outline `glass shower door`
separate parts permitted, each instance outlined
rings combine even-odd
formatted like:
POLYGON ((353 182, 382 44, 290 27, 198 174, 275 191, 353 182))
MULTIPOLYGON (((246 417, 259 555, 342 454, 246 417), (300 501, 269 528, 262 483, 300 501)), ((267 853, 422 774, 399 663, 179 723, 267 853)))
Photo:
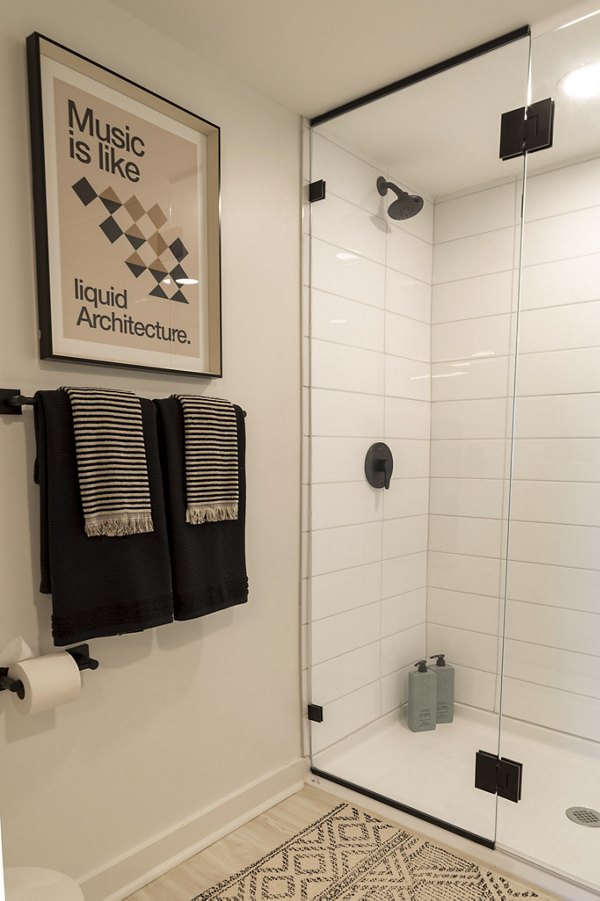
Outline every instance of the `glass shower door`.
POLYGON ((528 157, 514 421, 514 453, 506 585, 506 633, 502 703, 501 754, 523 764, 522 800, 517 805, 499 798, 497 844, 598 891, 600 887, 600 623, 600 83, 600 16, 595 15, 534 39, 532 46, 532 99, 555 98, 554 148, 528 157))
POLYGON ((498 752, 500 679, 504 615, 503 592, 514 354, 514 334, 523 162, 498 160, 500 114, 525 104, 530 42, 525 37, 312 128, 311 182, 324 182, 311 205, 310 274, 310 679, 312 766, 315 774, 353 787, 488 845, 496 838, 496 797, 473 788, 477 751, 498 752), (406 718, 410 676, 416 661, 443 653, 455 674, 454 718, 430 731, 412 731, 406 718), (395 462, 389 489, 371 487, 365 479, 365 456, 372 445, 382 443, 390 448, 395 462))

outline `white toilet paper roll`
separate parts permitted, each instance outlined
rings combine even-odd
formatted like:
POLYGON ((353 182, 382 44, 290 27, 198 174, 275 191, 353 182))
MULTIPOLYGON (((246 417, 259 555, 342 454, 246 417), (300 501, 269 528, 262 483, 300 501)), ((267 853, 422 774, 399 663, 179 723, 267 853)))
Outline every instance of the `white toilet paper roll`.
POLYGON ((48 710, 75 699, 81 690, 81 676, 77 664, 71 655, 65 651, 21 661, 10 666, 9 677, 23 681, 25 696, 22 701, 14 694, 15 703, 20 711, 25 714, 32 714, 48 710))

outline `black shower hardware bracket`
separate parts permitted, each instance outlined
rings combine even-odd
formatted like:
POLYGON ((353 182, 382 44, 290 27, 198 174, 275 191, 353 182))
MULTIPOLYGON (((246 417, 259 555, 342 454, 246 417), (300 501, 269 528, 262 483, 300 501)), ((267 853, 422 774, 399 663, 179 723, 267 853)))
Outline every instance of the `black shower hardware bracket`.
POLYGON ((309 202, 312 203, 326 199, 326 181, 322 179, 309 183, 308 190, 308 194, 309 202))
MULTIPOLYGON (((100 666, 99 661, 90 657, 88 644, 83 644, 72 648, 66 649, 66 653, 70 654, 76 663, 80 671, 89 669, 94 670, 100 666)), ((6 690, 15 693, 19 699, 23 700, 25 696, 25 688, 21 680, 12 679, 8 674, 10 668, 6 667, 0 667, 0 691, 6 690)))
POLYGON ((555 104, 552 98, 547 98, 527 106, 515 109, 502 114, 501 119, 499 158, 504 161, 549 148, 553 147, 553 133, 555 109, 555 104))
POLYGON ((322 723, 324 719, 323 711, 323 707, 320 705, 309 703, 307 709, 308 720, 317 723, 322 723))
POLYGON ((476 754, 475 779, 475 788, 479 789, 517 803, 522 799, 523 763, 501 757, 497 754, 480 750, 476 754))
POLYGON ((365 474, 368 482, 372 487, 389 489, 393 468, 393 457, 390 449, 386 443, 378 442, 370 446, 365 459, 365 474))

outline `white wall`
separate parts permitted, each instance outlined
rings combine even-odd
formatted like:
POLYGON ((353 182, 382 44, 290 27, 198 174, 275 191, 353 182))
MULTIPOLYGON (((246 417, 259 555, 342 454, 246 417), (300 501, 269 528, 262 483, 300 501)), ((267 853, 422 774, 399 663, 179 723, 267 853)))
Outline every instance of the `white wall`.
MULTIPOLYGON (((248 496, 247 547, 250 595, 249 605, 150 632, 92 641, 92 651, 103 664, 97 672, 84 674, 84 692, 74 704, 32 718, 22 718, 6 695, 0 696, 0 807, 6 863, 55 867, 79 879, 244 787, 300 757, 298 646, 300 381, 299 304, 300 119, 103 0, 88 5, 72 0, 5 0, 0 28, 0 77, 3 117, 0 146, 2 293, 0 299, 0 385, 30 392, 67 383, 126 387, 148 397, 198 390, 231 398, 248 410, 248 496), (215 382, 38 360, 31 186, 24 40, 36 29, 222 126, 222 221, 224 378, 215 382)), ((0 553, 1 645, 19 633, 40 653, 52 651, 49 598, 38 595, 38 488, 31 483, 35 443, 30 410, 22 417, 0 421, 0 553)))
POLYGON ((376 191, 376 179, 383 172, 317 134, 313 135, 311 180, 326 179, 327 199, 311 204, 310 295, 310 374, 311 491, 310 496, 311 559, 311 701, 324 706, 324 723, 312 725, 312 752, 316 752, 405 703, 407 667, 425 653, 427 515, 429 462, 430 352, 430 293, 432 257, 432 204, 427 202, 422 213, 413 220, 393 223, 384 213, 394 195, 383 200, 376 191), (364 459, 370 444, 386 440, 396 461, 390 491, 371 489, 364 477, 364 459))

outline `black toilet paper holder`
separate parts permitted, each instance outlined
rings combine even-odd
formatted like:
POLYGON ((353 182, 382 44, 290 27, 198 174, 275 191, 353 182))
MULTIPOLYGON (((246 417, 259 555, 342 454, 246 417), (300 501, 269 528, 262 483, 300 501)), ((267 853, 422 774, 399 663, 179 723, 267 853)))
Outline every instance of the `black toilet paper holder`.
MULTIPOLYGON (((97 669, 100 665, 98 660, 90 657, 88 644, 82 644, 72 648, 65 649, 74 659, 80 671, 88 669, 93 670, 97 669)), ((15 693, 19 699, 23 700, 25 696, 25 689, 22 681, 11 678, 8 674, 10 668, 6 667, 0 667, 0 691, 6 690, 15 693)))

